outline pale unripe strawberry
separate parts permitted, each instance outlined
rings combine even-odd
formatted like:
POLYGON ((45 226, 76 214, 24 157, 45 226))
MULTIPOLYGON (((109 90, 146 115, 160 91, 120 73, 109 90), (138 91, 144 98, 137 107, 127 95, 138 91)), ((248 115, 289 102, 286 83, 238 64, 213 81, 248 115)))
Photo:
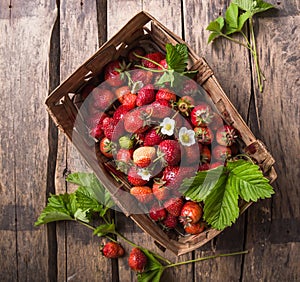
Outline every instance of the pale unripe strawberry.
POLYGON ((145 147, 140 147, 135 150, 133 154, 133 161, 136 166, 143 168, 149 166, 155 157, 156 155, 156 150, 154 147, 148 146, 143 146, 145 147))

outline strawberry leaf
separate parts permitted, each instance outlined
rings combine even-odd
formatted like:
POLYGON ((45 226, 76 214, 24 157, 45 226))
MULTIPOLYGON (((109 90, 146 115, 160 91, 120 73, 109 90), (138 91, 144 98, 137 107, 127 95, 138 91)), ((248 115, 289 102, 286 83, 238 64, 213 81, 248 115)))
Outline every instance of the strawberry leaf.
POLYGON ((226 23, 229 27, 233 29, 237 29, 238 27, 238 5, 234 3, 231 3, 227 9, 225 15, 225 19, 226 23))
POLYGON ((239 16, 238 21, 238 29, 239 31, 242 30, 243 27, 246 21, 250 18, 251 14, 249 11, 247 11, 243 13, 239 16))
POLYGON ((206 29, 213 32, 220 34, 222 33, 222 30, 224 26, 224 18, 220 16, 221 17, 219 17, 215 20, 209 23, 209 24, 206 29))
POLYGON ((176 44, 175 46, 167 42, 166 47, 166 61, 168 65, 168 69, 170 70, 174 70, 175 72, 182 73, 186 69, 188 60, 188 49, 186 45, 184 44, 176 44))
POLYGON ((255 14, 263 12, 272 8, 274 8, 275 7, 271 4, 261 0, 233 0, 232 3, 236 4, 242 10, 250 12, 252 17, 255 14))
POLYGON ((115 224, 113 223, 109 223, 111 224, 102 224, 95 228, 94 232, 92 233, 97 236, 102 237, 108 234, 114 234, 115 232, 115 224))

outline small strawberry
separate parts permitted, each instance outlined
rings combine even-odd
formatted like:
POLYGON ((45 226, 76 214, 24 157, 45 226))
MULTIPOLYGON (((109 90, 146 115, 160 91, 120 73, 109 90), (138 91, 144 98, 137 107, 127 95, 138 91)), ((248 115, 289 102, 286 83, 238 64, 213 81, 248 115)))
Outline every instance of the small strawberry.
POLYGON ((123 136, 121 137, 120 137, 118 142, 121 148, 126 149, 132 149, 134 145, 134 142, 133 138, 132 138, 128 136, 123 136))
POLYGON ((163 227, 167 229, 167 230, 176 228, 176 227, 178 224, 178 217, 170 214, 169 212, 166 217, 162 222, 163 227))
POLYGON ((114 119, 110 117, 106 117, 105 119, 104 117, 103 124, 103 128, 104 134, 108 139, 112 140, 112 139, 116 125, 114 119))
POLYGON ((109 242, 104 245, 104 246, 101 250, 102 254, 106 257, 109 258, 118 258, 123 256, 124 254, 124 250, 122 246, 118 243, 114 242, 109 242))
POLYGON ((133 153, 133 149, 122 149, 122 148, 118 150, 116 156, 116 162, 123 162, 123 163, 128 165, 132 160, 133 153))
POLYGON ((92 103, 93 107, 94 107, 101 110, 106 110, 114 101, 116 97, 115 96, 113 92, 107 89, 103 89, 99 87, 94 88, 94 89, 91 94, 91 98, 90 103, 92 103))
POLYGON ((114 148, 113 144, 109 138, 105 137, 100 141, 100 145, 99 143, 101 153, 108 158, 113 158, 113 148, 114 148))
POLYGON ((100 129, 104 130, 103 129, 103 120, 109 116, 105 113, 98 110, 96 114, 87 117, 85 122, 88 128, 91 129, 95 128, 96 127, 100 126, 100 129))
POLYGON ((176 165, 180 162, 181 156, 181 151, 179 143, 175 140, 170 140, 169 139, 162 141, 158 146, 158 151, 157 153, 158 157, 162 159, 164 163, 165 163, 170 166, 172 166, 176 165))
POLYGON ((195 126, 207 126, 212 120, 213 116, 214 116, 211 108, 207 103, 203 102, 197 105, 196 105, 192 111, 190 116, 192 124, 195 126))
POLYGON ((238 136, 237 132, 234 127, 233 127, 229 125, 224 125, 217 129, 216 134, 216 141, 217 141, 219 145, 225 146, 229 146, 233 145, 236 140, 236 139, 238 136))
POLYGON ((157 63, 158 63, 166 57, 160 52, 156 52, 152 53, 146 54, 144 59, 142 59, 142 65, 147 68, 157 69, 158 67, 157 65, 150 61, 153 61, 157 63))
POLYGON ((155 94, 154 87, 152 84, 148 84, 139 90, 137 95, 136 104, 137 106, 141 106, 146 105, 152 103, 155 99, 155 94))
POLYGON ((144 168, 150 165, 154 158, 156 154, 156 150, 154 147, 148 146, 144 146, 142 147, 138 147, 133 153, 133 161, 135 165, 139 167, 144 168))
POLYGON ((167 211, 157 203, 155 203, 150 209, 149 214, 150 218, 155 221, 161 221, 165 219, 167 215, 167 211))
POLYGON ((210 169, 210 164, 208 163, 201 163, 198 168, 198 171, 206 171, 210 169))
POLYGON ((181 164, 188 165, 199 163, 200 159, 200 154, 202 146, 201 144, 197 143, 190 146, 184 146, 181 148, 182 152, 181 160, 181 164))
POLYGON ((216 145, 218 146, 213 147, 212 151, 213 157, 217 160, 221 161, 225 161, 227 159, 231 157, 232 153, 231 154, 231 149, 228 147, 220 145, 216 145))
POLYGON ((156 94, 156 98, 154 99, 159 100, 157 99, 162 99, 166 100, 170 102, 175 102, 177 97, 175 93, 169 89, 165 88, 160 88, 156 94))
POLYGON ((98 125, 91 129, 89 132, 91 136, 99 140, 103 135, 103 131, 100 124, 98 124, 98 125))
POLYGON ((130 88, 126 85, 124 86, 119 87, 115 90, 115 94, 120 103, 123 104, 124 95, 131 93, 130 88))
POLYGON ((159 67, 157 68, 162 69, 168 69, 168 64, 166 60, 167 59, 164 59, 159 62, 159 63, 162 67, 163 68, 159 67))
POLYGON ((121 119, 123 119, 126 114, 127 113, 131 110, 130 108, 124 105, 122 105, 118 107, 115 111, 113 115, 113 118, 116 125, 121 119))
POLYGON ((153 195, 152 190, 150 187, 146 186, 135 186, 130 189, 130 194, 134 196, 139 202, 146 204, 152 201, 153 199, 153 195))
POLYGON ((150 84, 151 84, 153 76, 153 72, 145 70, 139 69, 138 69, 131 72, 131 78, 134 83, 141 82, 143 86, 150 84))
POLYGON ((180 197, 176 197, 178 198, 171 198, 165 201, 164 204, 165 209, 172 215, 177 217, 179 216, 184 203, 182 198, 180 197))
POLYGON ((211 163, 209 167, 209 169, 213 169, 218 167, 224 165, 224 162, 218 161, 211 163))
POLYGON ((206 163, 210 163, 211 161, 211 152, 208 146, 203 146, 201 147, 200 156, 200 160, 201 164, 206 163))
POLYGON ((191 201, 187 201, 183 206, 181 210, 179 219, 181 223, 185 226, 189 223, 195 223, 199 221, 203 214, 203 210, 198 203, 191 201))
POLYGON ((162 180, 165 184, 166 187, 173 190, 179 188, 180 184, 178 180, 180 168, 179 166, 168 166, 164 169, 163 173, 162 180))
POLYGON ((145 146, 152 146, 159 145, 164 139, 163 135, 159 133, 158 134, 158 129, 154 128, 150 128, 149 130, 145 132, 144 145, 145 146))
POLYGON ((205 230, 205 224, 202 222, 198 222, 196 223, 189 223, 186 225, 185 225, 184 229, 186 233, 194 235, 201 233, 205 230))
POLYGON ((157 200, 162 201, 168 199, 170 193, 169 189, 165 186, 163 181, 156 180, 158 181, 154 181, 152 188, 153 195, 154 195, 157 200))
POLYGON ((130 253, 129 257, 128 262, 129 267, 134 271, 138 273, 141 273, 145 270, 147 263, 148 260, 145 254, 138 248, 133 248, 130 253))
POLYGON ((141 133, 147 130, 148 128, 149 120, 150 122, 149 117, 145 111, 144 112, 144 108, 137 108, 127 113, 124 118, 124 126, 126 131, 130 133, 141 133))
POLYGON ((146 109, 147 113, 152 117, 150 118, 163 119, 166 117, 170 117, 171 116, 173 111, 171 108, 170 103, 168 100, 162 99, 157 99, 152 103, 148 105, 146 109))
POLYGON ((143 180, 141 176, 138 173, 138 168, 136 166, 132 166, 129 170, 127 176, 128 181, 134 186, 142 186, 146 184, 147 184, 148 181, 147 180, 143 180))
POLYGON ((122 62, 115 60, 116 61, 112 61, 107 64, 104 69, 104 76, 105 80, 108 84, 112 86, 117 87, 121 86, 125 81, 124 79, 125 77, 121 74, 129 68, 124 61, 122 62))
POLYGON ((194 129, 196 140, 200 143, 204 145, 210 145, 214 139, 214 136, 212 130, 208 127, 195 127, 194 129))

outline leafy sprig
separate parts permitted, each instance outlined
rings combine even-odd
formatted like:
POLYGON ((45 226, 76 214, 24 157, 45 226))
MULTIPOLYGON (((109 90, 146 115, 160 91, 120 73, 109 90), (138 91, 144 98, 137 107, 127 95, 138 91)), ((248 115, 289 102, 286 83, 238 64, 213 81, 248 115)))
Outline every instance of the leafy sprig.
POLYGON ((247 202, 251 201, 255 202, 259 199, 270 198, 274 191, 267 178, 264 177, 258 165, 255 164, 242 159, 239 160, 231 161, 227 162, 226 166, 220 166, 212 170, 198 172, 196 176, 184 180, 180 188, 184 195, 195 201, 204 203, 204 218, 206 222, 216 229, 221 230, 231 225, 235 222, 239 215, 239 207, 238 203, 239 197, 247 202))
POLYGON ((254 31, 253 17, 257 14, 268 10, 275 7, 273 5, 262 0, 232 0, 230 4, 225 13, 225 17, 221 16, 208 24, 207 28, 211 33, 208 39, 208 44, 214 40, 219 37, 223 37, 233 42, 245 47, 250 51, 255 63, 257 78, 258 83, 260 92, 263 92, 263 82, 265 79, 260 67, 256 44, 256 39, 254 31), (249 24, 250 40, 246 35, 243 30, 245 25, 248 20, 249 24), (231 36, 236 33, 242 34, 243 42, 231 36))

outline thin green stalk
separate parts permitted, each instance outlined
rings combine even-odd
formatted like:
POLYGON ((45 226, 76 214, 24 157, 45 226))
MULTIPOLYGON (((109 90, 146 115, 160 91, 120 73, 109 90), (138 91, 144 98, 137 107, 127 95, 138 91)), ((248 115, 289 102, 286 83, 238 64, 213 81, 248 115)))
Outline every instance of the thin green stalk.
POLYGON ((185 261, 171 264, 165 266, 163 267, 168 268, 175 267, 181 265, 192 263, 206 260, 213 259, 220 257, 226 257, 238 255, 245 254, 249 253, 248 252, 247 250, 245 251, 236 252, 232 253, 224 254, 220 254, 204 257, 199 258, 197 259, 185 261))
POLYGON ((240 41, 229 36, 226 36, 228 35, 222 33, 221 36, 222 36, 227 39, 244 47, 248 49, 252 52, 253 52, 253 49, 249 46, 241 41, 240 41))

